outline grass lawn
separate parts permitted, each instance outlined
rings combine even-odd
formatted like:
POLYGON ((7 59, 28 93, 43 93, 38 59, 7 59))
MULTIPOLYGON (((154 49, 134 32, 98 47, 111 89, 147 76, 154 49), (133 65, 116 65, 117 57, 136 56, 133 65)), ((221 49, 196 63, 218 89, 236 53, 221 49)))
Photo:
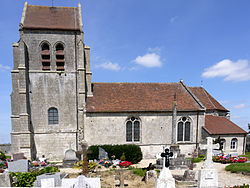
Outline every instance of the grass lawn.
POLYGON ((249 161, 250 159, 250 152, 246 152, 245 155, 240 155, 240 157, 244 157, 248 158, 249 161))
POLYGON ((233 173, 238 172, 245 172, 250 173, 250 163, 233 163, 231 164, 227 166, 226 166, 225 170, 230 171, 233 173))

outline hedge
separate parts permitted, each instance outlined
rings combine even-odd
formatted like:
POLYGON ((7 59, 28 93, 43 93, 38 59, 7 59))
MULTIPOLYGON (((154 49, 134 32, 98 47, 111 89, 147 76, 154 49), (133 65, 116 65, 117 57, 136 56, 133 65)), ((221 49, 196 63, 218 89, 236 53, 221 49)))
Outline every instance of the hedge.
POLYGON ((135 164, 141 161, 142 159, 142 152, 140 147, 136 145, 130 144, 127 144, 123 145, 94 145, 89 147, 88 150, 93 152, 88 154, 88 159, 91 160, 98 159, 99 150, 98 148, 100 147, 104 149, 108 154, 108 156, 111 160, 111 156, 113 156, 114 155, 116 159, 120 159, 120 158, 124 152, 126 159, 126 160, 134 164, 135 164))

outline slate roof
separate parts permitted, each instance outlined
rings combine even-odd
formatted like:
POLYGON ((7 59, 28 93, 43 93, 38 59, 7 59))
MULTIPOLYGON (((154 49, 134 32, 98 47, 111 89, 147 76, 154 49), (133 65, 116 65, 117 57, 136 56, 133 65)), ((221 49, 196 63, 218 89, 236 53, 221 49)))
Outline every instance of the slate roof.
POLYGON ((148 111, 152 112, 157 111, 172 111, 173 107, 173 103, 175 94, 176 94, 177 104, 177 111, 199 111, 204 110, 194 99, 190 93, 185 89, 181 83, 93 83, 93 97, 87 97, 87 112, 115 112, 148 111))
POLYGON ((45 6, 31 5, 27 5, 27 8, 25 12, 25 16, 23 24, 23 28, 26 29, 37 29, 56 30, 80 30, 80 23, 79 8, 77 7, 55 7, 45 6))
POLYGON ((194 95, 195 95, 206 108, 208 110, 219 110, 228 112, 230 111, 225 108, 216 100, 202 87, 189 87, 194 95))
POLYGON ((246 134, 248 133, 234 123, 225 117, 220 116, 206 115, 205 120, 205 130, 207 130, 209 134, 213 134, 211 135, 218 134, 246 134))

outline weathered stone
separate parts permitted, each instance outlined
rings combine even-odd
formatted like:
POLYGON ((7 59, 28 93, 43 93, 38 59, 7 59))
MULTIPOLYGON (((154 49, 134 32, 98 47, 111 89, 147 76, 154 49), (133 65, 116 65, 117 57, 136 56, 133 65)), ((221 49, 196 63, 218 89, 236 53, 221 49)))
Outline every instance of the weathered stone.
POLYGON ((15 161, 11 162, 8 162, 8 168, 9 172, 28 172, 28 160, 26 159, 22 159, 20 160, 15 161))
POLYGON ((63 166, 66 167, 72 167, 75 165, 73 164, 79 161, 79 160, 76 156, 76 152, 72 149, 68 149, 65 153, 65 157, 63 161, 63 166))
POLYGON ((0 187, 12 187, 12 182, 11 175, 8 173, 0 173, 0 187))
POLYGON ((99 160, 105 159, 108 160, 109 159, 108 154, 103 148, 99 147, 98 146, 99 151, 99 155, 98 156, 99 160))

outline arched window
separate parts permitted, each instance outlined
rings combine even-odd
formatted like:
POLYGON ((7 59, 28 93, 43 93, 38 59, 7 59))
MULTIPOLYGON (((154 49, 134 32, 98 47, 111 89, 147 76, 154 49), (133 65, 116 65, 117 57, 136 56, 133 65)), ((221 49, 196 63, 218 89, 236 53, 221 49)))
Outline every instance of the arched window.
POLYGON ((56 45, 56 62, 57 70, 59 71, 63 71, 64 69, 65 60, 64 57, 64 48, 63 44, 59 43, 56 45))
POLYGON ((139 142, 140 140, 140 122, 138 118, 133 117, 129 118, 126 122, 126 141, 129 142, 139 142))
POLYGON ((231 145, 230 149, 232 150, 236 150, 237 148, 237 139, 235 138, 234 137, 231 141, 231 145))
POLYGON ((58 124, 58 110, 56 108, 52 107, 53 108, 49 108, 48 113, 48 120, 49 124, 58 124))
POLYGON ((44 42, 41 46, 41 56, 42 66, 42 70, 50 70, 50 61, 51 63, 50 56, 50 49, 49 44, 45 42, 45 44, 44 42))
POLYGON ((178 123, 177 126, 177 141, 190 141, 191 124, 191 123, 190 119, 186 117, 181 117, 183 118, 180 118, 178 123))

